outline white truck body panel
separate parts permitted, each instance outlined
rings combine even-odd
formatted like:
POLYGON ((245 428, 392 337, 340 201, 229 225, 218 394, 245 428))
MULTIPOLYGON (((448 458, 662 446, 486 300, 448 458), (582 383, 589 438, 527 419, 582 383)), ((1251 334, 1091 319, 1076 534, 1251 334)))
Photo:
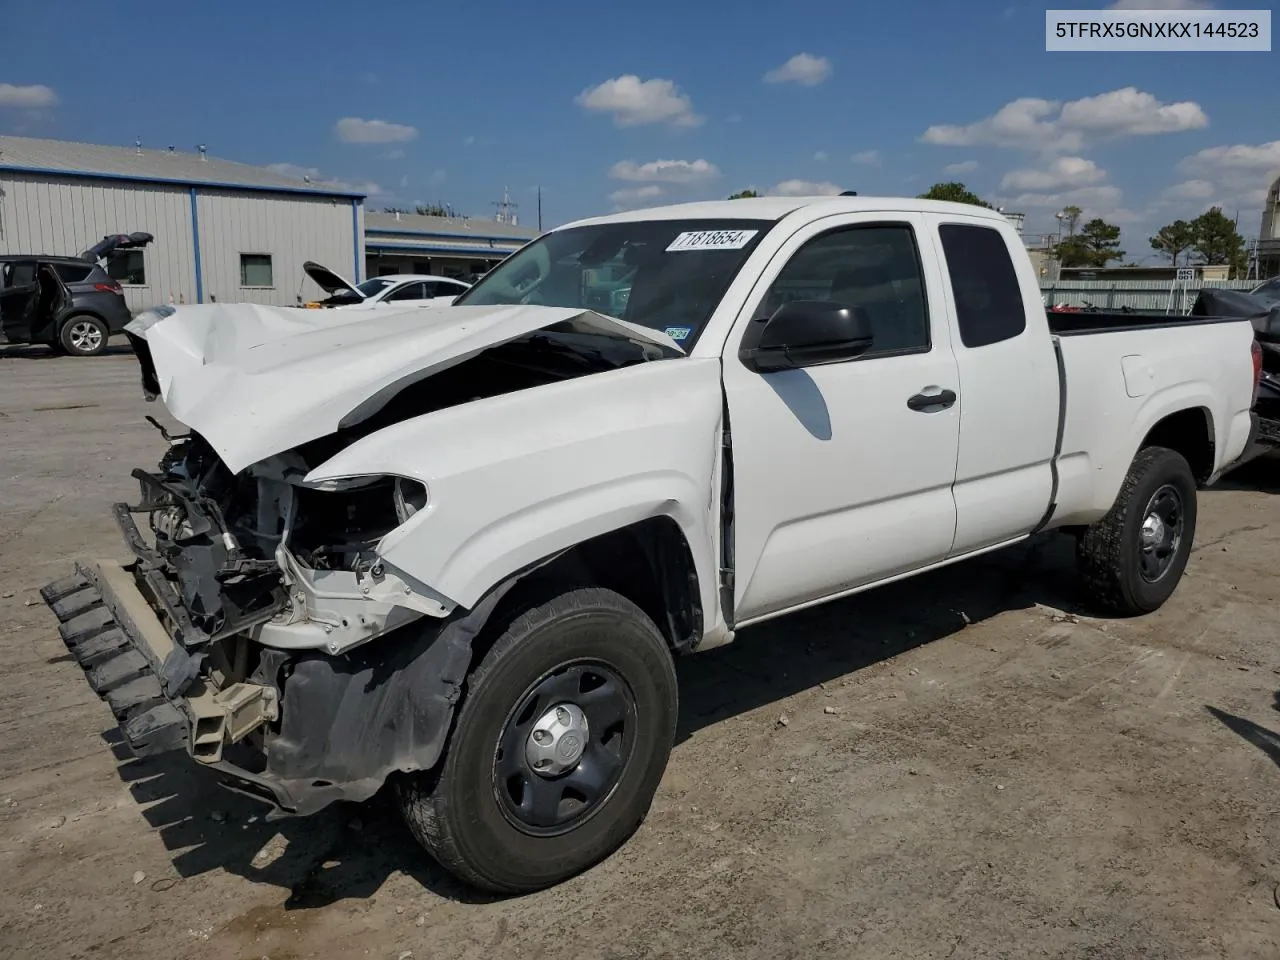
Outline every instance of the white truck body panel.
MULTIPOLYGON (((428 506, 383 538, 377 550, 388 564, 457 605, 470 607, 501 579, 590 537, 661 515, 678 523, 695 561, 705 634, 722 639, 735 626, 848 593, 1020 539, 1043 527, 1088 523, 1107 513, 1142 439, 1163 416, 1191 407, 1207 410, 1213 425, 1215 472, 1241 453, 1248 435, 1251 384, 1248 323, 1195 325, 1052 337, 1033 270, 1011 225, 997 214, 962 205, 877 198, 775 199, 677 206, 584 221, 591 224, 704 217, 778 220, 734 275, 687 356, 645 363, 452 406, 388 426, 351 444, 307 475, 307 483, 388 473, 421 481, 429 491, 428 506), (807 242, 835 230, 887 225, 910 229, 918 254, 929 341, 922 348, 763 375, 750 371, 737 350, 773 282, 807 242), (1011 256, 1025 312, 1024 331, 980 348, 964 346, 939 227, 972 224, 997 230, 1011 256), (728 407, 733 479, 732 502, 721 502, 723 410, 728 407), (926 412, 907 408, 909 396, 957 393, 953 407, 926 412), (733 571, 732 623, 720 615, 720 570, 733 571), (724 510, 733 511, 732 557, 721 549, 724 510)), ((395 391, 507 341, 559 322, 680 352, 664 333, 576 308, 516 306, 387 311, 375 318, 334 323, 330 313, 244 305, 190 308, 146 332, 168 408, 207 438, 232 471, 358 421, 395 391)))

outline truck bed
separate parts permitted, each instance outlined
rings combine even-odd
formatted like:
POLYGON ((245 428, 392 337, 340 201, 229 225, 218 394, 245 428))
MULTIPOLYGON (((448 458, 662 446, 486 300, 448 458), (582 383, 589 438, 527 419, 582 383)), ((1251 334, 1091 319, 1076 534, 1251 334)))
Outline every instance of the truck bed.
POLYGON ((1113 312, 1092 312, 1064 313, 1047 311, 1050 333, 1061 336, 1070 336, 1131 331, 1167 327, 1180 327, 1239 322, 1241 317, 1217 316, 1173 315, 1155 311, 1113 312))

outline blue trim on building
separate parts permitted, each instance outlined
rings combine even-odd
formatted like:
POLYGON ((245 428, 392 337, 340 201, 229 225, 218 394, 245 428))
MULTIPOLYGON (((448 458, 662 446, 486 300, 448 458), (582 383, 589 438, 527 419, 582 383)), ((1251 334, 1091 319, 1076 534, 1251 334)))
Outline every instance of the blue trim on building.
POLYGON ((452 240, 499 242, 524 244, 535 238, 531 236, 526 238, 507 236, 497 236, 467 233, 448 233, 429 231, 405 230, 366 226, 366 234, 373 235, 438 238, 452 240))
POLYGON ((501 249, 497 248, 432 247, 397 244, 384 244, 366 236, 366 255, 375 254, 381 251, 401 253, 406 252, 420 254, 427 257, 447 254, 470 255, 485 258, 505 259, 520 248, 501 249))
POLYGON ((360 200, 353 198, 352 203, 353 249, 353 276, 352 283, 359 284, 362 279, 362 268, 360 252, 360 239, 361 233, 359 225, 359 214, 360 200))
POLYGON ((363 199, 367 194, 346 191, 317 189, 306 187, 272 186, 243 184, 214 181, 201 181, 179 178, 168 178, 127 174, 117 174, 88 171, 56 169, 0 164, 0 172, 59 177, 191 187, 273 194, 298 194, 322 198, 338 197, 363 199))
POLYGON ((203 286, 198 213, 197 190, 193 185, 190 189, 191 216, 193 239, 194 272, 196 288, 196 303, 203 303, 203 286))

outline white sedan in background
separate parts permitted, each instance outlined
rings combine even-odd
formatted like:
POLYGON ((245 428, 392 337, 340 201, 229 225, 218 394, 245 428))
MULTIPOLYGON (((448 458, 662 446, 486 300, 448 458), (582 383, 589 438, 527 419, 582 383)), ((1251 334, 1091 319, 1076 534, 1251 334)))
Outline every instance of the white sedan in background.
POLYGON ((320 264, 308 261, 302 266, 309 277, 329 295, 325 299, 311 302, 304 305, 313 308, 371 308, 385 305, 406 306, 443 306, 451 304, 455 298, 470 288, 470 284, 450 278, 429 275, 401 274, 371 278, 359 284, 354 284, 320 264))

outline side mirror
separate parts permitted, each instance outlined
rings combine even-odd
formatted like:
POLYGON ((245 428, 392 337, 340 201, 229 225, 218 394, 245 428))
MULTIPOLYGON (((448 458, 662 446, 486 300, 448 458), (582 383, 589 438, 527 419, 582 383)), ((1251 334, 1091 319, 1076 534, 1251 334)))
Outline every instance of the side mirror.
POLYGON ((747 368, 760 373, 840 362, 858 357, 872 346, 873 338, 870 321, 862 308, 829 301, 799 300, 783 304, 773 315, 754 324, 760 330, 748 332, 738 357, 747 368))

